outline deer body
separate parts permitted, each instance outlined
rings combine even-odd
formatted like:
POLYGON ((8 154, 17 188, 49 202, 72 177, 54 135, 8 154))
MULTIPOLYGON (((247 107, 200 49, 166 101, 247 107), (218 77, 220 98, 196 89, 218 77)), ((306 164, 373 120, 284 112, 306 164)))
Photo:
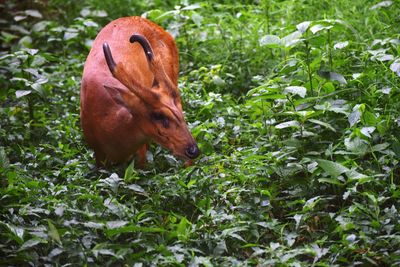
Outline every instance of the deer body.
POLYGON ((81 122, 86 141, 94 149, 97 165, 122 162, 130 160, 135 153, 141 166, 145 161, 145 156, 149 142, 154 141, 167 148, 176 155, 185 159, 191 159, 197 157, 199 153, 196 143, 188 130, 183 114, 179 92, 177 88, 179 64, 177 47, 172 37, 159 26, 141 17, 125 17, 111 22, 101 30, 94 42, 85 64, 83 74, 81 90, 81 122))

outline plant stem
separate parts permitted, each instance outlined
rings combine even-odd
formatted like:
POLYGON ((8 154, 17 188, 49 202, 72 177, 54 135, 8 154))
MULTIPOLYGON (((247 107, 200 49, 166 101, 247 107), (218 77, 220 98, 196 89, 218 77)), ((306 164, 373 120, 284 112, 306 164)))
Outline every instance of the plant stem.
POLYGON ((312 76, 310 62, 310 48, 307 40, 305 41, 306 51, 306 60, 308 76, 310 85, 311 96, 312 95, 313 97, 314 93, 313 91, 312 76))
POLYGON ((267 29, 266 30, 269 35, 270 31, 270 19, 269 6, 267 1, 266 8, 266 20, 267 26, 266 24, 267 29))
POLYGON ((31 96, 29 96, 28 99, 28 104, 29 116, 30 122, 33 122, 34 120, 34 104, 31 96))
POLYGON ((328 53, 329 63, 330 71, 333 71, 333 67, 332 52, 331 36, 331 32, 329 28, 327 32, 328 36, 328 53))

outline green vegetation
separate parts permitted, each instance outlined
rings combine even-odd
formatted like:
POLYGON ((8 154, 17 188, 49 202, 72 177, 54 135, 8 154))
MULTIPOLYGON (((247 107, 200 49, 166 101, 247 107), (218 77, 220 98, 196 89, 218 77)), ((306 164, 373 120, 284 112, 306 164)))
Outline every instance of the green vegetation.
POLYGON ((400 139, 400 66, 399 1, 323 1, 265 0, 238 4, 234 1, 209 2, 137 1, 70 1, 50 0, 46 1, 1 1, 0 36, 0 265, 15 266, 41 265, 54 266, 123 266, 353 266, 387 266, 400 264, 400 139), (188 168, 160 147, 153 145, 146 170, 136 170, 132 164, 96 171, 92 152, 84 142, 79 122, 79 93, 82 68, 91 43, 102 26, 117 17, 142 14, 161 25, 175 36, 180 52, 180 84, 186 117, 203 153, 194 166, 188 168))

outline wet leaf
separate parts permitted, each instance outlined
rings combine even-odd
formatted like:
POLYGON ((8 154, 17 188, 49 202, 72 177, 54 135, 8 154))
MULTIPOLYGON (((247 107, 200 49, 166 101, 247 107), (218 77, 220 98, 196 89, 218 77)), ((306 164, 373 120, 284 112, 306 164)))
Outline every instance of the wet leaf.
POLYGON ((40 240, 42 239, 37 238, 33 238, 33 239, 28 240, 21 246, 19 250, 24 250, 34 247, 44 241, 40 240))
POLYGON ((309 27, 311 23, 310 21, 305 21, 301 23, 300 22, 297 26, 296 24, 296 28, 302 33, 305 33, 309 27))
POLYGON ((32 17, 38 18, 42 18, 42 14, 37 10, 33 10, 29 9, 31 10, 25 10, 25 14, 32 17))
POLYGON ((281 40, 278 36, 272 35, 266 35, 259 39, 261 40, 259 41, 261 46, 273 47, 277 47, 281 46, 281 40))
POLYGON ((341 84, 347 84, 347 82, 343 75, 334 72, 326 71, 319 70, 318 73, 320 76, 326 79, 333 80, 333 81, 337 81, 341 84))
POLYGON ((290 93, 296 95, 298 95, 303 98, 306 96, 306 92, 307 92, 306 88, 302 86, 289 86, 284 89, 284 93, 290 93))
POLYGON ((285 122, 275 125, 275 128, 280 129, 289 128, 287 127, 292 127, 296 128, 300 127, 300 123, 296 121, 289 121, 285 122))
POLYGON ((30 90, 17 90, 15 93, 17 98, 20 98, 27 95, 31 94, 33 92, 30 90))
POLYGON ((393 62, 390 66, 390 69, 394 72, 399 76, 400 76, 400 61, 395 60, 397 61, 393 62))
POLYGON ((374 127, 364 127, 362 128, 361 129, 361 133, 367 137, 371 138, 372 137, 371 134, 372 133, 374 132, 376 128, 374 127))
POLYGON ((334 45, 334 49, 342 49, 348 46, 349 42, 347 41, 343 42, 339 42, 334 45))
POLYGON ((391 6, 393 2, 391 1, 384 1, 380 2, 370 7, 371 10, 378 9, 383 7, 387 7, 391 6))

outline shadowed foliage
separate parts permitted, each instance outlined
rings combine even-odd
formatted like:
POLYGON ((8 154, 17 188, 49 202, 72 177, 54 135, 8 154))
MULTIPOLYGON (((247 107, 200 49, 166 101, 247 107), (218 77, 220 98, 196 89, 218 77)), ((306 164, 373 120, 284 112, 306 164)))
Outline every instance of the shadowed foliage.
POLYGON ((97 1, 44 1, 1 1, 0 22, 0 265, 13 266, 41 265, 152 266, 386 266, 400 265, 399 184, 400 52, 398 1, 291 1, 287 0, 237 1, 97 1), (203 154, 194 165, 187 168, 167 151, 154 144, 147 155, 148 164, 145 170, 138 170, 131 164, 116 166, 106 170, 94 168, 93 154, 83 140, 79 117, 79 91, 83 65, 93 40, 100 29, 113 19, 129 15, 143 15, 163 27, 174 36, 180 51, 180 89, 186 118, 203 154))

